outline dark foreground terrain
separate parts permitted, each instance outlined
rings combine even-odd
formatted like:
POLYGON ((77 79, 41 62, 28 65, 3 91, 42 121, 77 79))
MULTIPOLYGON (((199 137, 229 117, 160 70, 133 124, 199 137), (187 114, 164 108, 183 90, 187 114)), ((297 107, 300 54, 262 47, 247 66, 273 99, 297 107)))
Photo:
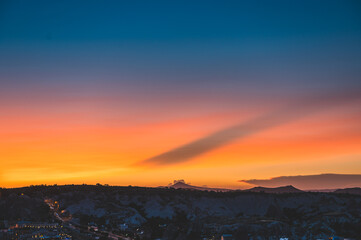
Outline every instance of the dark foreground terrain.
POLYGON ((49 239, 175 239, 180 240, 203 239, 221 239, 223 234, 223 239, 361 239, 361 195, 354 194, 358 191, 340 191, 331 193, 311 192, 277 193, 251 192, 241 191, 215 192, 181 189, 161 188, 119 187, 98 185, 94 186, 86 185, 68 185, 66 186, 36 186, 12 189, 0 189, 0 239, 35 239, 49 235, 49 239))

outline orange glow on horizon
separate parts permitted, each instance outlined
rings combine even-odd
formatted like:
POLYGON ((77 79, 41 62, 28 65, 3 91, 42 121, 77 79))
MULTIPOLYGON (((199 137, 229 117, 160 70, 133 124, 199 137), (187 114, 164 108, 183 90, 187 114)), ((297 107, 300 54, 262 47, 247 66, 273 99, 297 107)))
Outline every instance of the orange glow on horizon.
POLYGON ((358 115, 343 115, 336 111, 312 116, 266 130, 228 144, 185 162, 163 166, 159 165, 139 166, 140 161, 199 138, 240 121, 249 119, 260 111, 229 111, 201 113, 165 120, 161 118, 152 120, 132 121, 130 117, 125 124, 121 116, 107 115, 107 111, 96 109, 80 112, 72 112, 68 108, 66 112, 57 111, 33 115, 32 111, 18 112, 9 107, 3 109, 3 116, 0 120, 0 153, 3 158, 0 179, 2 187, 15 187, 36 184, 94 184, 99 182, 115 185, 128 185, 153 186, 166 185, 174 179, 185 179, 197 185, 208 185, 214 187, 245 188, 250 186, 237 180, 248 178, 266 178, 282 175, 286 172, 290 174, 305 174, 319 172, 360 173, 361 166, 355 166, 353 158, 360 156, 361 134, 358 115), (340 167, 340 161, 345 163, 340 167))

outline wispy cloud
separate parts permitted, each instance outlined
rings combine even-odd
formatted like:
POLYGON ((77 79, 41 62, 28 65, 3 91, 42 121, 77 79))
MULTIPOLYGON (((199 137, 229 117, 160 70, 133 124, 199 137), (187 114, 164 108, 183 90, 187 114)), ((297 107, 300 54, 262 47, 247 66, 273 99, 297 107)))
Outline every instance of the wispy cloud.
POLYGON ((180 163, 188 161, 205 153, 230 143, 235 140, 244 138, 273 127, 288 123, 317 112, 329 109, 331 107, 352 103, 355 101, 360 101, 361 99, 360 88, 351 90, 314 96, 308 96, 300 100, 294 100, 284 107, 264 115, 236 125, 225 128, 198 139, 142 161, 136 164, 141 166, 148 165, 166 165, 180 163))

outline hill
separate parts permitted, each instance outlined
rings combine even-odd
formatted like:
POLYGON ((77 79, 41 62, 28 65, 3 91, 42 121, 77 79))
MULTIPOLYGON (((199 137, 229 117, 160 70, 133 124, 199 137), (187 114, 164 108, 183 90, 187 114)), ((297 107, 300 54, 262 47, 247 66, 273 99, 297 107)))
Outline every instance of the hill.
POLYGON ((333 192, 335 193, 339 193, 354 194, 361 195, 361 188, 357 187, 356 188, 352 188, 338 189, 333 192))
POLYGON ((208 191, 221 192, 234 191, 230 189, 214 188, 205 187, 195 186, 185 183, 184 180, 176 180, 173 182, 174 183, 167 186, 168 188, 181 189, 197 190, 204 191, 208 191))
POLYGON ((66 217, 70 219, 71 224, 86 227, 90 224, 96 224, 103 229, 114 232, 126 226, 134 232, 141 231, 144 239, 176 239, 181 240, 210 238, 214 236, 219 239, 221 234, 230 233, 234 235, 236 239, 245 239, 237 236, 251 236, 261 239, 278 239, 286 236, 290 239, 328 239, 333 236, 339 236, 356 239, 361 235, 361 208, 361 195, 314 192, 304 192, 291 186, 287 186, 273 189, 257 187, 246 191, 193 191, 189 183, 175 184, 174 188, 157 188, 80 185, 52 186, 39 186, 11 189, 1 189, 0 206, 0 218, 9 221, 40 221, 50 215, 44 209, 43 201, 50 203, 57 203, 58 214, 66 213, 66 217))
POLYGON ((289 186, 285 186, 273 188, 259 187, 255 187, 244 191, 255 192, 271 193, 273 194, 290 193, 299 193, 303 192, 303 191, 294 187, 290 185, 289 186))

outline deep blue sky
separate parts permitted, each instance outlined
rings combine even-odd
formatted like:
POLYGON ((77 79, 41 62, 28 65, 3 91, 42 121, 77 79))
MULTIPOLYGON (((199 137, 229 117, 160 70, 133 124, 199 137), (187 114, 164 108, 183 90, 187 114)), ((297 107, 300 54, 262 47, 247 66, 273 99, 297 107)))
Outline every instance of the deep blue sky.
POLYGON ((1 8, 1 42, 15 41, 24 42, 104 42, 126 43, 136 41, 140 43, 161 43, 211 40, 212 41, 236 41, 240 44, 250 41, 285 40, 292 40, 300 38, 304 40, 321 40, 344 38, 351 40, 360 36, 360 3, 356 1, 216 1, 110 1, 101 2, 96 1, 2 1, 1 8))
POLYGON ((361 4, 357 1, 178 1, 2 1, 0 7, 0 73, 2 77, 2 83, 32 81, 38 82, 113 81, 122 84, 150 87, 156 85, 162 86, 192 88, 223 88, 227 89, 242 88, 263 89, 274 88, 290 90, 337 87, 356 84, 359 80, 361 61, 361 4))

